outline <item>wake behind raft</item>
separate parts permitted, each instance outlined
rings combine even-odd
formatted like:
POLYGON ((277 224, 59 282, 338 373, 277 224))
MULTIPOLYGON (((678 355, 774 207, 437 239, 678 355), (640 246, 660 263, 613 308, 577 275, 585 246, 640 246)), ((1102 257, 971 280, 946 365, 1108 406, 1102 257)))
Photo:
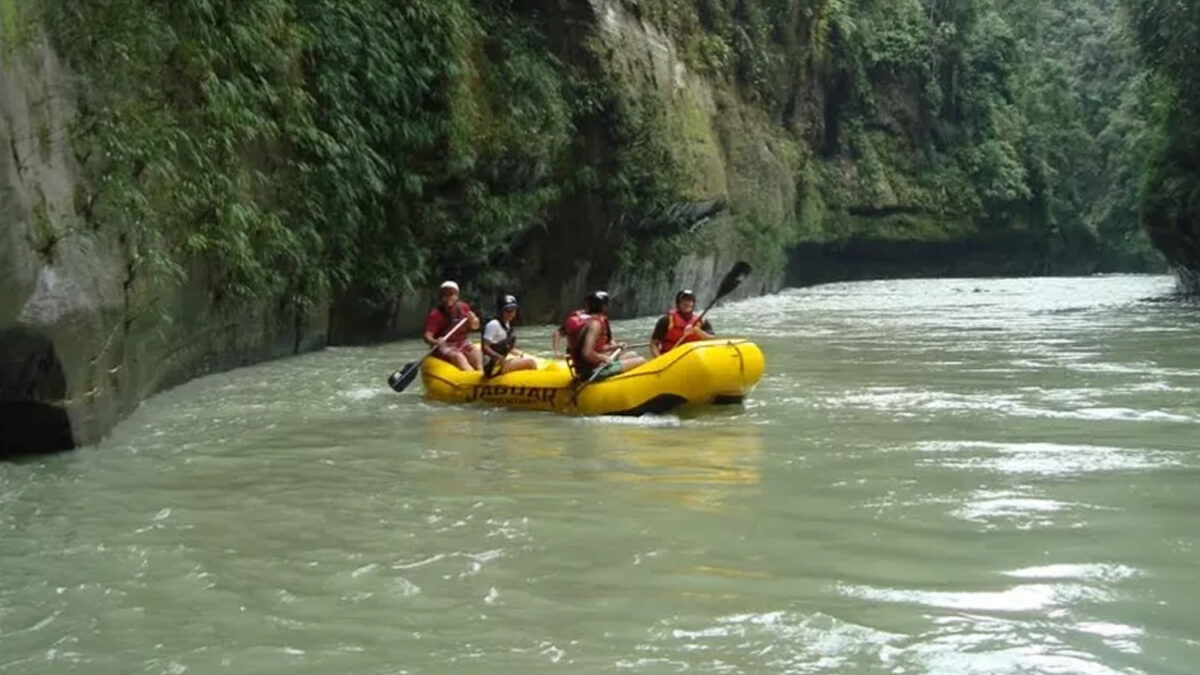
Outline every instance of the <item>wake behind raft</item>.
POLYGON ((486 379, 477 371, 463 371, 439 359, 427 358, 419 365, 426 398, 447 403, 471 404, 582 415, 627 415, 660 414, 681 408, 740 403, 753 391, 764 370, 764 356, 756 344, 743 339, 717 339, 687 343, 627 372, 580 387, 564 361, 539 359, 537 369, 517 371, 486 379))

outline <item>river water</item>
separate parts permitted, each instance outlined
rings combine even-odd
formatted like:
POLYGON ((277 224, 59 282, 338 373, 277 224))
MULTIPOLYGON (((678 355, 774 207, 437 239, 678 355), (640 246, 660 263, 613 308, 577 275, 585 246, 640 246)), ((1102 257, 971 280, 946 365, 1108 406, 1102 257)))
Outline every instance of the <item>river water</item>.
MULTIPOLYGON (((1200 308, 1172 299, 1167 278, 1118 276, 1084 279, 894 281, 827 285, 719 307, 710 314, 718 331, 753 338, 767 354, 767 375, 745 406, 680 417, 585 419, 451 407, 423 401, 419 382, 398 396, 383 381, 397 365, 419 353, 417 342, 337 349, 203 378, 149 400, 96 449, 0 465, 0 673, 743 673, 1192 673, 1200 662, 1200 308)), ((619 339, 648 333, 652 318, 616 324, 619 339)), ((547 328, 524 330, 525 345, 547 345, 547 328)))

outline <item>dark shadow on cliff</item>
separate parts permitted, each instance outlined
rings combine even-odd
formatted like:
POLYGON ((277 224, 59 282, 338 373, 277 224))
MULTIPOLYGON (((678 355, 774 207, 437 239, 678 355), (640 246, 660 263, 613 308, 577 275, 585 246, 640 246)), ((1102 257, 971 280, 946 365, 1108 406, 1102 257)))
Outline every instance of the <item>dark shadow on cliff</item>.
POLYGON ((47 337, 19 327, 0 330, 0 459, 22 455, 46 453, 75 448, 71 424, 63 403, 66 393, 66 379, 62 364, 51 341, 47 337))
POLYGON ((1162 268, 1137 260, 1120 258, 1086 245, 1059 246, 1036 234, 1016 232, 997 232, 966 239, 944 241, 888 240, 863 237, 828 243, 804 243, 789 249, 786 285, 796 287, 829 282, 900 278, 1050 276, 1126 272, 1130 273, 1163 272, 1162 268))

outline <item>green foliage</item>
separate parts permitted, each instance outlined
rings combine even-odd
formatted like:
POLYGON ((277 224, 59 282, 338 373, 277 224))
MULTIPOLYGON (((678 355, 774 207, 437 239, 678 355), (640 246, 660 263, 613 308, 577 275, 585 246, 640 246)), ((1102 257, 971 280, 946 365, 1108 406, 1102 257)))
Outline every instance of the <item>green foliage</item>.
POLYGON ((19 6, 16 0, 0 0, 0 38, 6 46, 10 45, 16 41, 18 37, 19 16, 18 18, 19 6))
POLYGON ((340 4, 313 2, 306 18, 316 36, 309 60, 321 134, 312 146, 314 215, 331 246, 328 263, 339 283, 367 288, 369 295, 383 300, 416 287, 434 270, 470 278, 478 277, 524 233, 541 225, 545 208, 560 196, 563 159, 571 143, 572 121, 560 65, 547 53, 537 33, 510 16, 478 15, 464 1, 415 3, 398 12, 388 2, 357 0, 340 4))
POLYGON ((96 181, 87 216, 95 227, 115 228, 129 248, 132 272, 181 272, 184 261, 201 254, 211 260, 222 287, 244 297, 262 291, 280 292, 305 282, 313 270, 307 264, 318 235, 289 217, 285 207, 295 198, 296 168, 287 158, 288 130, 310 124, 307 96, 293 71, 301 40, 288 4, 279 0, 260 0, 218 5, 193 0, 160 6, 129 0, 101 4, 78 0, 55 6, 48 20, 66 57, 89 78, 75 141, 96 181))
POLYGON ((1048 242, 1046 250, 1110 268, 1143 267, 1154 264, 1133 213, 1140 191, 1137 168, 1144 159, 1147 107, 1136 92, 1145 89, 1113 0, 1073 0, 994 2, 990 0, 907 0, 900 2, 858 0, 849 9, 841 3, 828 2, 822 19, 830 37, 820 54, 848 83, 837 117, 838 146, 833 159, 854 158, 856 180, 839 170, 820 186, 827 204, 836 207, 888 205, 930 213, 951 222, 968 220, 979 226, 1030 231, 1048 242))
MULTIPOLYGON (((1155 113, 1153 131, 1139 135, 1144 141, 1138 148, 1127 148, 1129 154, 1148 157, 1143 190, 1143 221, 1154 243, 1172 263, 1191 271, 1187 277, 1194 281, 1200 268, 1200 154, 1200 32, 1200 5, 1194 2, 1169 2, 1162 0, 1124 0, 1141 54, 1157 76, 1156 80, 1143 86, 1139 99, 1150 101, 1155 113)), ((1120 144, 1119 132, 1125 131, 1127 117, 1120 119, 1107 137, 1120 144)), ((1137 110, 1139 102, 1125 100, 1121 111, 1137 110)))
POLYGON ((218 270, 221 287, 241 296, 286 292, 299 301, 329 286, 364 288, 370 296, 384 300, 423 282, 434 269, 474 277, 541 220, 562 189, 563 160, 572 142, 572 110, 565 97, 563 68, 546 50, 538 33, 509 14, 480 12, 462 0, 414 0, 401 4, 372 0, 342 2, 265 0, 215 5, 205 0, 183 0, 163 6, 128 0, 105 4, 76 0, 56 9, 49 21, 65 54, 90 82, 77 141, 86 151, 97 192, 89 198, 91 221, 121 232, 137 269, 179 273, 187 260, 205 259, 218 270))
POLYGON ((20 48, 28 44, 37 33, 37 19, 40 15, 42 0, 0 0, 0 66, 7 65, 15 52, 20 48))
MULTIPOLYGON (((532 0, 247 0, 231 4, 200 0, 66 0, 46 6, 47 23, 60 51, 86 83, 75 139, 92 191, 80 199, 88 226, 117 232, 128 247, 132 274, 173 274, 204 260, 225 290, 240 297, 281 296, 301 305, 326 290, 347 291, 384 304, 445 274, 494 286, 514 281, 524 245, 556 230, 611 255, 610 268, 668 262, 699 242, 689 204, 728 183, 761 178, 730 174, 786 165, 785 211, 758 208, 759 190, 742 186, 720 228, 762 260, 776 260, 799 233, 816 238, 965 236, 972 227, 1027 232, 1081 257, 1090 246, 1115 261, 1145 260, 1147 249, 1133 218, 1143 193, 1140 170, 1156 147, 1200 148, 1192 130, 1196 96, 1192 9, 1162 0, 1127 0, 1142 45, 1171 87, 1143 75, 1109 0, 625 0, 625 8, 672 38, 684 60, 720 97, 721 134, 711 133, 712 114, 681 94, 641 84, 646 77, 617 71, 595 36, 562 38, 561 6, 532 0), (1170 130, 1161 133, 1148 119, 1161 107, 1170 130), (717 169, 694 176, 703 162, 717 169)), ((1158 156, 1158 182, 1178 180, 1178 157, 1158 156)), ((16 0, 0 0, 0 28, 10 33, 16 0)))
POLYGON ((928 38, 933 34, 930 16, 918 0, 899 0, 895 2, 883 4, 876 13, 868 15, 864 24, 864 53, 871 68, 887 68, 896 71, 908 69, 923 71, 933 60, 935 43, 928 38))
POLYGON ((1141 167, 1145 165, 1151 130, 1147 78, 1135 59, 1128 32, 1114 0, 1060 0, 1053 3, 1031 4, 1009 14, 1021 40, 1027 65, 1021 73, 1018 101, 1026 120, 1026 150, 1034 187, 1047 230, 1069 241, 1093 240, 1110 267, 1140 269, 1157 264, 1135 214, 1141 195, 1141 167))

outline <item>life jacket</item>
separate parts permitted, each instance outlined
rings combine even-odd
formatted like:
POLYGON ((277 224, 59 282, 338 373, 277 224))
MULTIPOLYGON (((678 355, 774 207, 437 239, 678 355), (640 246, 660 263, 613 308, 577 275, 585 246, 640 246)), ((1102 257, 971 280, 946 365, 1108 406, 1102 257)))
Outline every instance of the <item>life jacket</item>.
POLYGON ((561 332, 571 341, 575 336, 579 335, 590 320, 591 316, 581 309, 574 311, 567 315, 560 327, 561 332))
POLYGON ((506 324, 497 317, 491 317, 483 324, 485 329, 493 321, 498 322, 505 332, 505 338, 499 342, 489 342, 489 346, 496 352, 502 355, 506 355, 514 348, 516 340, 516 335, 511 324, 506 324))
MULTIPOLYGON (((506 324, 497 317, 490 317, 483 325, 485 329, 493 321, 497 321, 505 331, 505 338, 499 342, 488 342, 488 346, 494 351, 502 356, 507 355, 515 347, 516 339, 515 332, 510 324, 506 324)), ((484 369, 485 375, 489 377, 493 375, 495 370, 501 359, 494 359, 489 356, 484 369)))
POLYGON ((684 336, 685 329, 691 324, 697 323, 698 315, 693 314, 690 319, 686 319, 675 309, 671 309, 668 313, 668 328, 663 338, 660 353, 665 353, 676 346, 689 342, 699 341, 703 338, 696 332, 692 332, 680 343, 680 339, 684 336))
POLYGON ((579 377, 587 378, 598 364, 588 363, 583 357, 582 352, 584 331, 593 319, 600 321, 603 329, 601 335, 596 338, 594 345, 594 350, 601 353, 612 340, 611 328, 605 315, 592 316, 583 310, 576 310, 567 316, 563 323, 561 328, 567 339, 568 346, 567 350, 569 365, 579 377))
MULTIPOLYGON (((455 305, 453 311, 447 310, 443 305, 439 304, 436 308, 443 316, 447 322, 445 330, 449 330, 455 327, 467 315, 462 309, 462 303, 460 302, 455 305)), ((468 339, 468 332, 465 326, 452 335, 448 336, 446 339, 447 344, 458 345, 464 344, 468 339)))

